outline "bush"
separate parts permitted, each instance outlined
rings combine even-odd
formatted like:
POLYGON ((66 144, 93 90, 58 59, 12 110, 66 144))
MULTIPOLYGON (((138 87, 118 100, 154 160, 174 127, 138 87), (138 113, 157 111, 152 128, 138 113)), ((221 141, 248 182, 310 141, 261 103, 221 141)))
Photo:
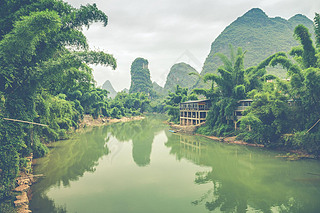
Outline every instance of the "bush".
POLYGON ((16 210, 15 209, 12 201, 13 199, 11 200, 0 200, 0 212, 7 213, 16 213, 16 210))
POLYGON ((288 136, 284 137, 284 141, 285 145, 290 146, 293 148, 297 149, 301 149, 309 153, 317 155, 320 155, 320 132, 310 133, 311 132, 307 133, 304 131, 300 131, 302 132, 298 132, 291 136, 288 136))
POLYGON ((35 140, 34 139, 33 150, 33 154, 35 158, 37 158, 45 156, 49 151, 49 150, 46 145, 42 144, 39 139, 35 140))

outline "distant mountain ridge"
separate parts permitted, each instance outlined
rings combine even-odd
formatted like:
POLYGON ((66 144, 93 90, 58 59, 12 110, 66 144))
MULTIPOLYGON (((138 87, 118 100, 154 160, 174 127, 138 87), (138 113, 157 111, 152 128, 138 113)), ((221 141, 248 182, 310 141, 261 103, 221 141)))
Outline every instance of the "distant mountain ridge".
POLYGON ((108 97, 115 98, 115 97, 117 94, 117 93, 113 87, 110 81, 108 79, 107 82, 106 80, 102 86, 102 89, 104 89, 108 91, 109 92, 108 97))
MULTIPOLYGON (((277 52, 282 51, 288 52, 293 47, 300 44, 294 39, 293 34, 294 29, 297 25, 302 24, 308 28, 310 33, 314 33, 313 26, 313 22, 305 16, 300 14, 294 16, 288 20, 279 17, 269 18, 262 9, 253 8, 237 19, 224 29, 222 33, 214 40, 211 46, 211 50, 204 63, 201 75, 214 72, 222 64, 219 58, 213 56, 219 52, 228 56, 230 55, 229 44, 233 45, 235 48, 242 47, 243 51, 247 51, 245 55, 244 62, 245 67, 248 67, 256 65, 269 56, 277 52)), ((283 69, 277 68, 267 68, 268 72, 280 76, 278 77, 283 77, 287 74, 283 69)))

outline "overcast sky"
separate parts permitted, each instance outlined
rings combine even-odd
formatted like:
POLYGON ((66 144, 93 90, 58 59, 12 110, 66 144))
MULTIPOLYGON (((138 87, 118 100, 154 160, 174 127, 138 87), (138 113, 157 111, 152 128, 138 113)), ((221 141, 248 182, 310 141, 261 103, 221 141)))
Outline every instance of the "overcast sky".
POLYGON ((171 66, 178 62, 182 61, 188 63, 200 72, 205 59, 209 53, 211 44, 222 31, 237 18, 252 8, 260 8, 270 17, 274 17, 278 16, 283 18, 288 19, 296 14, 303 14, 313 20, 315 12, 320 13, 320 0, 156 0, 65 0, 77 8, 88 3, 96 3, 99 9, 105 12, 109 19, 108 25, 104 28, 101 23, 92 25, 89 30, 85 30, 85 35, 87 36, 90 47, 94 50, 102 50, 113 55, 116 58, 118 66, 116 70, 105 67, 98 66, 94 67, 94 75, 98 86, 102 85, 106 80, 110 80, 116 91, 130 87, 130 67, 135 58, 140 57, 147 59, 149 62, 149 69, 151 73, 151 80, 156 82, 162 86, 164 85, 171 66), (195 59, 190 58, 185 55, 193 55, 195 59))

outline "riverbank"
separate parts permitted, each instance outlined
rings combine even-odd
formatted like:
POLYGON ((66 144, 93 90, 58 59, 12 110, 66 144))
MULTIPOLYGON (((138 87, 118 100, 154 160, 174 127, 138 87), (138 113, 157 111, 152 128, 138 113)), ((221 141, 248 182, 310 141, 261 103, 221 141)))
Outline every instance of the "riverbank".
POLYGON ((119 118, 112 118, 102 117, 94 118, 90 115, 84 115, 84 117, 82 121, 81 122, 80 121, 79 128, 83 128, 91 126, 98 126, 111 124, 121 122, 128 122, 137 120, 141 120, 145 118, 144 116, 123 117, 118 119, 119 118))
MULTIPOLYGON (((28 213, 32 211, 29 208, 29 202, 32 198, 32 194, 30 188, 33 183, 36 182, 36 178, 43 176, 41 174, 33 175, 33 167, 36 163, 36 159, 34 159, 32 154, 26 158, 27 164, 26 162, 26 167, 22 169, 24 171, 20 171, 19 175, 16 179, 17 186, 14 190, 15 193, 17 193, 16 200, 14 200, 14 205, 17 213, 28 213)), ((145 116, 123 117, 119 119, 115 118, 100 117, 95 119, 90 115, 84 115, 83 120, 79 124, 79 128, 75 131, 69 134, 74 134, 81 131, 87 127, 91 127, 107 125, 114 124, 112 123, 127 122, 145 119, 145 116)), ((47 145, 50 146, 51 142, 47 145)))
MULTIPOLYGON (((229 137, 225 137, 209 136, 195 133, 197 129, 198 128, 203 125, 203 124, 192 126, 182 126, 171 122, 167 122, 174 132, 178 133, 189 134, 195 135, 203 137, 216 141, 224 143, 242 145, 254 147, 262 147, 260 148, 266 147, 262 144, 255 144, 246 142, 242 140, 238 140, 236 136, 229 137)), ((286 154, 277 156, 279 158, 284 158, 288 160, 310 159, 319 159, 319 156, 316 156, 308 153, 302 150, 297 150, 287 149, 281 148, 283 149, 277 149, 278 151, 287 152, 286 154)))
POLYGON ((205 123, 201 124, 192 126, 183 126, 169 122, 170 127, 176 132, 187 134, 191 134, 196 135, 203 137, 205 137, 211 139, 215 141, 224 142, 222 143, 236 144, 249 146, 258 147, 264 147, 264 145, 260 144, 255 144, 244 142, 246 141, 238 140, 235 138, 238 136, 226 137, 207 136, 206 135, 196 134, 195 133, 197 129, 198 128, 204 124, 205 123))
POLYGON ((14 190, 14 191, 19 194, 16 196, 16 200, 14 201, 14 205, 17 210, 18 213, 24 213, 31 212, 29 209, 29 203, 31 190, 30 189, 31 186, 35 181, 32 171, 33 154, 31 152, 31 156, 26 157, 26 164, 25 168, 21 169, 24 171, 20 171, 19 175, 16 179, 16 182, 17 186, 14 190))

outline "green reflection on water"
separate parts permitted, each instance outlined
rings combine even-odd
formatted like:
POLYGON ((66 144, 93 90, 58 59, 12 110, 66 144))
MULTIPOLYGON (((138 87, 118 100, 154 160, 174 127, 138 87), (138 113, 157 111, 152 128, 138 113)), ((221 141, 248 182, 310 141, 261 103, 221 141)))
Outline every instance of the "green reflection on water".
POLYGON ((71 140, 58 142, 48 156, 39 160, 34 172, 46 176, 33 186, 33 198, 31 204, 32 212, 191 212, 317 212, 320 207, 318 200, 320 193, 320 169, 319 162, 307 160, 292 162, 277 158, 275 152, 242 146, 222 144, 201 137, 173 134, 167 131, 168 127, 163 124, 161 119, 150 118, 140 121, 117 124, 94 129, 71 140))
POLYGON ((184 158, 189 159, 196 164, 211 167, 210 171, 195 173, 195 184, 203 184, 212 183, 213 187, 206 192, 198 199, 191 202, 195 205, 204 205, 209 211, 230 212, 319 212, 320 206, 319 202, 320 190, 320 167, 318 161, 308 160, 291 162, 276 158, 277 153, 268 151, 264 149, 250 148, 242 146, 205 142, 205 139, 194 137, 196 136, 184 136, 180 135, 180 145, 173 140, 169 140, 166 145, 171 148, 171 153, 177 155, 179 159, 184 158))

